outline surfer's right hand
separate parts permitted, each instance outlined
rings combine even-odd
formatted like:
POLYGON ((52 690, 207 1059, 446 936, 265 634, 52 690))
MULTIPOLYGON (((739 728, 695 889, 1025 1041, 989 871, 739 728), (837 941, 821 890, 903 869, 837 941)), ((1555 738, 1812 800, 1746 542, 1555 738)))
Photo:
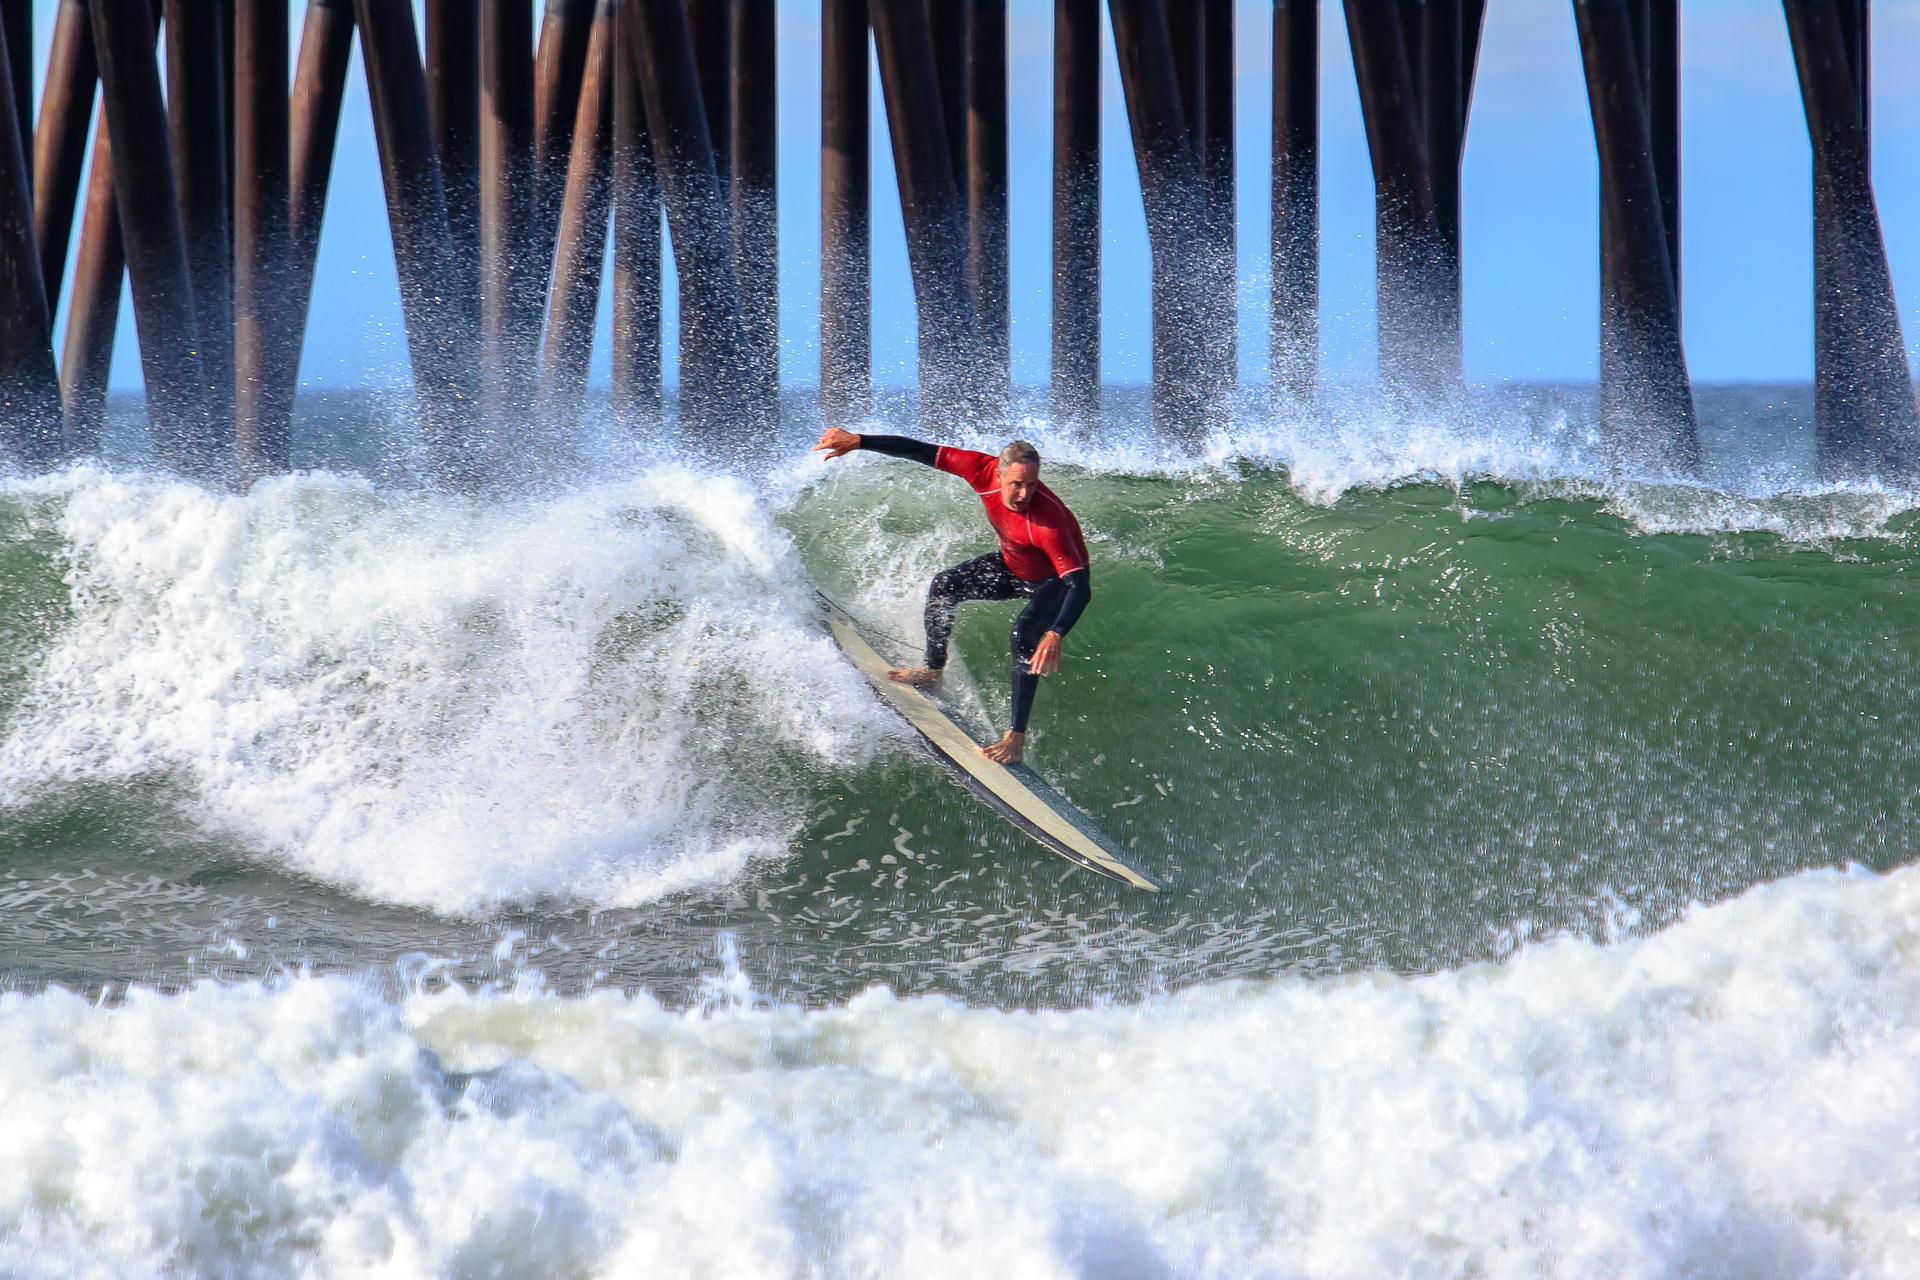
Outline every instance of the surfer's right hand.
POLYGON ((838 458, 861 447, 861 437, 857 434, 835 427, 829 427, 823 434, 820 440, 810 451, 828 451, 829 459, 838 458))

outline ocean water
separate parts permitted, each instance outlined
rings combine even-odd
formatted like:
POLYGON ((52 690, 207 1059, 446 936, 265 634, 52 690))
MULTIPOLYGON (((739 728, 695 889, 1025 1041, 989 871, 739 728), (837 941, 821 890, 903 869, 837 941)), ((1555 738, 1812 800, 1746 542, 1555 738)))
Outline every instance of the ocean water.
MULTIPOLYGON (((777 439, 746 444, 616 436, 595 410, 579 440, 529 432, 527 473, 481 497, 432 490, 398 404, 370 395, 303 404, 296 473, 233 495, 187 485, 144 466, 138 404, 118 404, 106 460, 0 486, 0 1273, 24 1275, 975 1276, 1896 1276, 1920 1273, 1920 923, 1912 563, 1915 494, 1816 479, 1807 387, 1701 388, 1705 480, 1617 474, 1593 425, 1590 389, 1498 387, 1446 419, 1410 420, 1337 394, 1313 420, 1274 418, 1252 399, 1192 448, 1155 442, 1138 393, 1117 392, 1098 433, 1019 421, 1090 537, 1096 598, 1039 697, 1030 757, 1171 889, 1157 899, 1087 874, 1031 844, 950 782, 887 715, 821 630, 823 592, 910 654, 927 577, 992 545, 975 500, 949 478, 890 459, 809 457, 813 423, 797 400, 777 439)), ((951 693, 982 724, 1005 721, 1007 604, 963 609, 951 693)), ((910 430, 904 405, 885 403, 878 426, 910 430)))

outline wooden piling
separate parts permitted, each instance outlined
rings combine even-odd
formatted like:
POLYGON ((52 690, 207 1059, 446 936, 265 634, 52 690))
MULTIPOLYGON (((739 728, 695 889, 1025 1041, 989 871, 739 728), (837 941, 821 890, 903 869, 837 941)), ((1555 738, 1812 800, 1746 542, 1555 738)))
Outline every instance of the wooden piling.
POLYGON ((286 327, 285 342, 267 348, 277 388, 268 394, 293 404, 308 320, 322 224, 351 57, 354 23, 351 0, 308 0, 289 107, 290 123, 288 261, 282 319, 286 327))
POLYGON ((578 420, 587 385, 609 219, 611 190, 611 152, 614 110, 614 0, 599 0, 593 19, 577 102, 577 119, 569 131, 571 147, 560 218, 541 373, 540 402, 543 417, 569 426, 578 420))
POLYGON ((291 468, 292 385, 279 372, 296 359, 284 350, 294 328, 288 317, 287 269, 291 255, 290 222, 290 133, 288 19, 287 0, 234 0, 235 135, 234 376, 236 451, 242 482, 291 468))
POLYGON ((968 240, 965 178, 968 168, 968 45, 972 0, 925 0, 926 22, 931 34, 937 88, 949 157, 949 166, 959 190, 962 239, 968 240))
POLYGON ((777 175, 778 98, 775 0, 733 0, 729 60, 730 180, 728 188, 733 235, 733 263, 739 286, 747 339, 754 400, 749 409, 767 429, 777 423, 780 376, 778 202, 777 175))
POLYGON ((537 43, 534 70, 534 143, 535 205, 538 229, 534 243, 544 285, 545 268, 553 259, 561 208, 569 178, 574 133, 597 11, 595 0, 546 0, 537 43))
POLYGON ((974 377, 980 412, 1003 419, 1010 412, 1011 370, 1010 269, 1009 258, 1007 0, 970 0, 968 40, 967 206, 970 243, 970 283, 978 345, 978 361, 974 377))
POLYGON ((1277 403, 1298 409, 1312 406, 1317 396, 1319 285, 1318 117, 1319 61, 1318 0, 1275 0, 1273 9, 1272 66, 1273 95, 1270 258, 1271 264, 1269 350, 1271 389, 1277 403))
POLYGON ((1627 0, 1574 0, 1599 161, 1601 193, 1601 414, 1616 465, 1695 474, 1700 462, 1697 426, 1680 332, 1677 288, 1650 119, 1649 87, 1627 0))
POLYGON ((480 367, 483 412, 495 445, 503 445, 517 434, 530 408, 547 261, 540 254, 534 159, 535 112, 532 25, 525 0, 482 0, 481 69, 481 224, 480 367))
POLYGON ((724 195, 731 181, 730 149, 733 137, 731 105, 734 0, 685 0, 688 27, 694 53, 698 84, 721 188, 724 195))
MULTIPOLYGON (((34 154, 35 128, 32 104, 34 42, 33 37, 32 0, 0 0, 0 30, 6 39, 12 92, 5 98, 16 126, 22 153, 31 159, 34 154)), ((30 170, 27 177, 31 199, 34 176, 30 170)))
POLYGON ((714 437, 738 421, 733 407, 750 393, 749 353, 737 282, 732 267, 731 219, 715 163, 691 36, 680 0, 628 0, 638 12, 627 32, 639 75, 679 282, 682 324, 679 408, 682 427, 700 437, 714 437))
POLYGON ((450 272, 466 309, 477 315, 480 286, 480 0, 425 0, 425 73, 450 237, 456 255, 450 272))
POLYGON ((1184 111, 1166 10, 1160 0, 1110 0, 1109 10, 1145 206, 1152 257, 1153 331, 1153 400, 1156 428, 1169 437, 1192 440, 1204 430, 1208 391, 1205 379, 1208 305, 1199 293, 1205 279, 1195 230, 1204 215, 1203 172, 1184 111))
POLYGON ((612 324, 612 415, 617 425, 631 432, 658 424, 661 411, 662 367, 662 267, 661 200, 653 147, 630 28, 638 18, 630 0, 620 0, 614 10, 612 179, 613 185, 612 324))
POLYGON ((164 30, 167 66, 167 108, 181 223, 185 236, 209 420, 227 449, 233 409, 233 294, 228 173, 223 6, 199 0, 166 0, 164 30))
POLYGON ((1205 186, 1207 247, 1207 293, 1211 314, 1207 372, 1209 404, 1218 413, 1237 382, 1238 344, 1237 186, 1235 168, 1235 29, 1233 0, 1205 0, 1201 34, 1204 93, 1195 125, 1205 186))
POLYGON ((868 0, 821 0, 822 77, 820 340, 820 410, 824 425, 846 425, 859 419, 871 406, 871 283, 868 0))
POLYGON ((65 450, 69 456, 87 457, 99 454, 112 356, 125 274, 125 258, 115 193, 110 138, 102 104, 89 173, 59 371, 61 402, 65 425, 65 450))
POLYGON ((1100 206, 1101 0, 1054 0, 1052 292, 1050 413, 1055 423, 1091 423, 1100 409, 1101 279, 1100 206))
POLYGON ((1813 149, 1816 444, 1821 474, 1833 480, 1909 479, 1920 465, 1920 425, 1871 177, 1869 16, 1867 0, 1787 0, 1784 6, 1813 149))
MULTIPOLYGON (((50 338, 50 308, 41 277, 40 257, 35 241, 33 196, 26 150, 19 130, 0 129, 0 297, 8 301, 0 310, 0 435, 10 459, 34 467, 55 462, 61 447, 61 419, 58 380, 50 338)), ((0 56, 0 104, 16 102, 13 58, 0 56)), ((9 54, 11 31, 0 26, 0 55, 9 54)))
POLYGON ((96 55, 111 144, 114 183, 145 382, 155 458, 190 475, 209 479, 227 474, 229 459, 211 427, 186 237, 181 217, 158 65, 154 56, 155 34, 149 0, 91 0, 96 55))
POLYGON ((971 299, 969 249, 963 205, 953 166, 933 37, 922 0, 870 0, 870 13, 899 188, 918 319, 919 390, 922 419, 938 429, 954 428, 971 418, 972 380, 978 358, 971 299))
POLYGON ((486 477, 490 460, 477 433, 462 429, 475 403, 476 353, 473 319, 450 268, 454 253, 428 104, 427 89, 410 7, 383 0, 353 0, 371 102, 412 367, 432 467, 443 482, 457 487, 477 487, 486 477))
POLYGON ((81 180, 86 166, 88 129, 97 81, 90 17, 84 0, 62 0, 56 14, 38 128, 33 140, 35 233, 48 307, 56 306, 62 285, 81 180))

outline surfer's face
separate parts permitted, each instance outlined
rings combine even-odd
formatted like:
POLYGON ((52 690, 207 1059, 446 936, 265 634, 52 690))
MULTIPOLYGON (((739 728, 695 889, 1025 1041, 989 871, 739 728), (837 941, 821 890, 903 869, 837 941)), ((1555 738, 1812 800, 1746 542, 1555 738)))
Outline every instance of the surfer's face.
POLYGON ((1023 463, 1011 464, 1001 463, 998 469, 998 481, 1003 502, 1008 509, 1016 514, 1024 512, 1032 503, 1039 487, 1039 466, 1034 463, 1023 463))

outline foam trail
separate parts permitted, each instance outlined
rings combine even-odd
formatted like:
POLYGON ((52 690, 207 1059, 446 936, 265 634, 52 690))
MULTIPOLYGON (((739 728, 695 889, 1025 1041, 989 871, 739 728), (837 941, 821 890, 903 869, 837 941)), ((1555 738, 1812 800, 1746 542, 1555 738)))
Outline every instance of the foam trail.
POLYGON ((796 781, 798 767, 856 763, 887 741, 871 699, 814 624, 808 588, 786 539, 741 482, 668 466, 549 501, 495 502, 381 492, 353 478, 305 474, 262 483, 245 496, 220 495, 170 480, 79 471, 41 486, 62 500, 55 521, 67 551, 72 618, 44 654, 0 751, 0 798, 16 804, 63 780, 173 779, 206 822, 275 851, 291 868, 385 900, 462 912, 549 895, 625 905, 728 875, 753 854, 783 850, 810 783, 796 781))
POLYGON ((1920 1267, 1920 1178, 1909 1149, 1920 1115, 1920 872, 1878 878, 1812 872, 1694 915, 1659 936, 1604 947, 1566 940, 1526 950, 1508 964, 1437 976, 1213 985, 1131 1007, 1026 1015, 870 992, 843 1007, 810 1013, 756 1004, 736 973, 715 979, 705 1005, 681 1014, 613 993, 561 1001, 533 982, 486 994, 420 989, 391 1004, 368 983, 332 978, 130 995, 112 1008, 59 991, 0 997, 0 1270, 9 1274, 965 1276, 1903 1276, 1920 1267))

